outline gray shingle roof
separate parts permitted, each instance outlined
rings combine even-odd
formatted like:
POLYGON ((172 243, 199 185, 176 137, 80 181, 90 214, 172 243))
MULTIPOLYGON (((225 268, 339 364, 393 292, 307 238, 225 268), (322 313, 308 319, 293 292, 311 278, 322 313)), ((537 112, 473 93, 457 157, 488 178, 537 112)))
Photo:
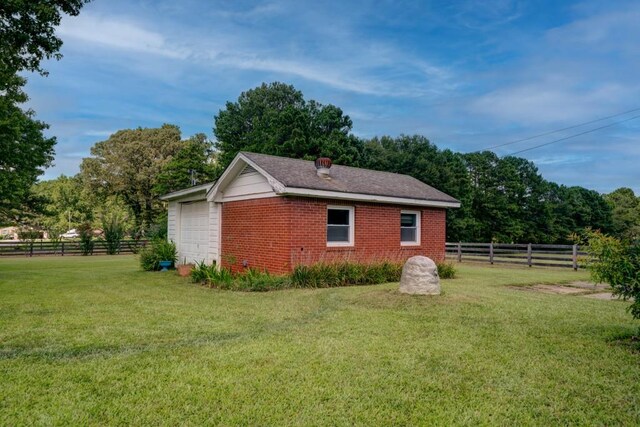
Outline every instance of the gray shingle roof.
POLYGON ((410 176, 392 173, 338 165, 333 165, 330 169, 330 179, 321 178, 317 174, 315 166, 313 161, 301 160, 247 152, 241 153, 274 178, 287 187, 371 195, 457 203, 456 199, 410 176))

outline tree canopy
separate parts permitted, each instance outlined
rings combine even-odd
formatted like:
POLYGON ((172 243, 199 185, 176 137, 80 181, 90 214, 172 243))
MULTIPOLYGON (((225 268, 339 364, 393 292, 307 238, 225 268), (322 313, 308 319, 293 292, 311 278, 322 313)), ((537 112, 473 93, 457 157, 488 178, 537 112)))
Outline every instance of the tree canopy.
POLYGON ((119 195, 130 210, 136 226, 140 230, 145 230, 153 224, 156 217, 165 208, 159 203, 158 194, 153 190, 158 182, 158 178, 164 168, 183 147, 180 130, 177 126, 166 124, 159 128, 144 128, 121 130, 113 134, 107 140, 96 143, 91 149, 91 157, 84 158, 81 164, 81 174, 83 181, 91 191, 104 195, 119 195))
POLYGON ((8 0, 0 4, 0 222, 16 222, 28 210, 32 208, 34 198, 30 193, 30 189, 47 166, 51 165, 54 153, 55 137, 48 137, 43 133, 49 126, 35 119, 35 113, 31 110, 24 111, 19 106, 29 99, 22 89, 27 80, 18 73, 28 71, 37 72, 46 75, 46 71, 41 67, 41 60, 51 58, 58 59, 62 56, 59 52, 62 42, 55 34, 55 29, 64 14, 77 15, 86 0, 8 0))
POLYGON ((350 134, 352 126, 351 118, 343 114, 341 109, 332 105, 323 105, 315 101, 306 101, 302 93, 290 85, 277 82, 266 84, 242 93, 236 102, 227 102, 226 107, 215 116, 214 133, 217 139, 216 147, 220 152, 220 164, 224 169, 240 150, 297 158, 312 159, 323 156, 330 156, 338 164, 358 164, 360 141, 350 134))
POLYGON ((30 198, 30 189, 37 179, 50 164, 53 160, 54 148, 56 141, 55 137, 46 137, 43 132, 49 127, 41 122, 33 119, 33 112, 22 110, 6 96, 0 96, 0 222, 16 222, 23 213, 30 198))
POLYGON ((615 234, 619 237, 626 240, 635 241, 640 239, 640 197, 636 197, 632 189, 624 187, 616 190, 604 197, 612 209, 612 227, 615 234))
POLYGON ((182 146, 172 159, 165 164, 157 177, 156 183, 154 187, 154 192, 158 195, 164 194, 191 186, 194 180, 196 184, 200 184, 212 181, 220 175, 222 171, 213 152, 212 144, 205 135, 200 133, 193 136, 184 142, 182 146))

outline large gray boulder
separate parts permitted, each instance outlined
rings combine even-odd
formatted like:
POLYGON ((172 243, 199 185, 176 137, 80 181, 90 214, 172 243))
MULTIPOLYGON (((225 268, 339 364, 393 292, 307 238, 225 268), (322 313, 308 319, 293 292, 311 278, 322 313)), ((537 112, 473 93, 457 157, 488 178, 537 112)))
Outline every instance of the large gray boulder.
POLYGON ((441 291, 439 276, 435 262, 429 258, 424 256, 415 256, 408 259, 403 268, 399 290, 402 293, 417 295, 439 295, 441 291))

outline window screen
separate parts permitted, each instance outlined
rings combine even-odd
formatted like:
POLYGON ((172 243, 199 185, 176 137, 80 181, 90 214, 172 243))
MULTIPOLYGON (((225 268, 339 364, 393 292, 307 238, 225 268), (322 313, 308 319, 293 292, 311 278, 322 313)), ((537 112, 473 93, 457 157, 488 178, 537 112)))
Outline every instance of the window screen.
POLYGON ((351 217, 349 209, 344 209, 328 208, 327 225, 327 242, 350 243, 350 217, 351 217))
POLYGON ((401 213, 401 242, 417 242, 418 227, 417 224, 417 213, 401 213))

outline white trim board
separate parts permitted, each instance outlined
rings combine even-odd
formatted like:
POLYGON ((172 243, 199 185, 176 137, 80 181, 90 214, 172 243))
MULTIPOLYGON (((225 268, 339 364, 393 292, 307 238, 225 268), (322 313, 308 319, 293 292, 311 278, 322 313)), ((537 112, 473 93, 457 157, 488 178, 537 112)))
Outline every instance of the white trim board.
POLYGON ((200 192, 203 192, 204 196, 210 190, 214 183, 207 183, 196 186, 180 190, 173 192, 160 196, 160 200, 167 201, 173 200, 181 198, 188 196, 195 195, 200 192))
POLYGON ((396 197, 372 195, 355 193, 348 193, 332 191, 305 189, 307 188, 299 188, 285 187, 282 192, 277 193, 280 195, 291 195, 311 197, 335 199, 341 200, 373 202, 417 206, 445 208, 460 208, 460 202, 454 202, 434 201, 396 197))

